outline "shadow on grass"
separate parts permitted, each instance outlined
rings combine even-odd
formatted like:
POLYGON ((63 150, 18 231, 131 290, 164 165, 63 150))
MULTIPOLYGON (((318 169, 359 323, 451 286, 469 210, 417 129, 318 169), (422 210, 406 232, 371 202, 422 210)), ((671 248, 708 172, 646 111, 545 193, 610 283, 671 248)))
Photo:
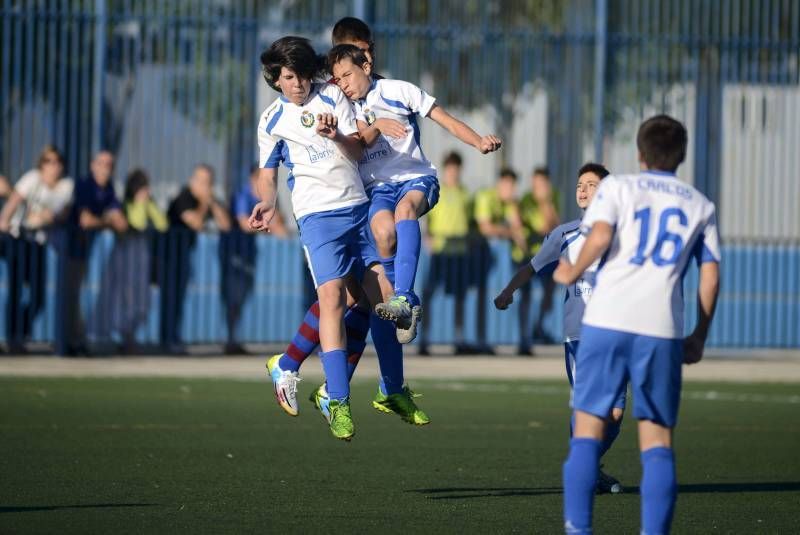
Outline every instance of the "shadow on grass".
MULTIPOLYGON (((560 487, 545 487, 541 488, 523 487, 497 488, 454 487, 450 488, 411 489, 406 491, 426 495, 426 498, 436 500, 463 499, 491 497, 535 496, 540 495, 562 494, 564 490, 560 487)), ((800 482, 765 482, 761 483, 718 483, 680 484, 677 491, 682 494, 709 493, 737 493, 760 492, 789 492, 800 491, 800 482)), ((624 494, 639 494, 639 487, 624 487, 624 494)))
POLYGON ((410 492, 427 495, 426 498, 436 500, 461 499, 492 497, 532 496, 539 495, 562 494, 561 487, 530 488, 526 487, 492 488, 474 488, 467 487, 463 488, 445 488, 411 489, 406 492, 410 492))
POLYGON ((0 514, 5 513, 34 512, 41 511, 55 511, 69 509, 83 509, 106 508, 139 507, 149 507, 159 505, 150 503, 103 503, 99 504, 85 504, 63 505, 54 505, 50 506, 46 505, 36 506, 0 506, 0 514))

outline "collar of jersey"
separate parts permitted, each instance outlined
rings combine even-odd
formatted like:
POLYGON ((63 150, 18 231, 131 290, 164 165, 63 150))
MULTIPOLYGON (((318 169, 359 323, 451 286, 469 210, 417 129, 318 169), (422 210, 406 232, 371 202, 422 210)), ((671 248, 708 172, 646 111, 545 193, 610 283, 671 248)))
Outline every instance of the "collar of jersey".
POLYGON ((359 99, 358 100, 359 103, 365 103, 368 95, 376 88, 377 84, 377 80, 373 78, 371 81, 369 88, 367 92, 363 98, 359 99))
POLYGON ((647 174, 651 174, 660 176, 671 177, 675 178, 676 176, 675 172, 670 172, 658 170, 647 170, 642 173, 647 174))

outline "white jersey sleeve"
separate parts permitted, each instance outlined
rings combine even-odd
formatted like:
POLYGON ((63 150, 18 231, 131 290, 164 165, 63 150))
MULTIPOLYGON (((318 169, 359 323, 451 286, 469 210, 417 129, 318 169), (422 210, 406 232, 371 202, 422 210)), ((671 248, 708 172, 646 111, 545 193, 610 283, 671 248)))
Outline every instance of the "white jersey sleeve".
POLYGON ((719 263, 721 259, 720 246, 717 225, 715 209, 709 218, 698 239, 694 251, 694 255, 698 265, 707 262, 714 262, 719 263))
POLYGON ((574 220, 559 226, 547 235, 544 240, 540 249, 531 261, 531 265, 536 273, 546 273, 551 272, 556 268, 566 246, 564 239, 566 234, 578 228, 581 220, 574 220))
POLYGON ((262 114, 258 127, 259 165, 262 168, 277 168, 283 160, 282 153, 283 141, 279 140, 272 136, 272 130, 280 118, 283 112, 283 106, 278 100, 262 114))
POLYGON ((412 113, 416 113, 423 117, 428 115, 436 102, 436 99, 417 86, 411 83, 403 81, 399 81, 395 84, 394 89, 401 98, 403 103, 412 113))

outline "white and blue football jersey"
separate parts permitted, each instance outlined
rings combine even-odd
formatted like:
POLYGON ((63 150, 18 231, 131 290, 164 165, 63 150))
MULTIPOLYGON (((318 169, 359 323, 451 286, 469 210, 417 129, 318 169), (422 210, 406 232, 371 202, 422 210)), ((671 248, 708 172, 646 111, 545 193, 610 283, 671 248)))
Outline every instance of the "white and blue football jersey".
POLYGON ((259 163, 262 168, 277 168, 281 162, 289 169, 288 186, 291 191, 293 210, 296 220, 306 215, 357 205, 368 201, 357 167, 356 163, 343 154, 334 142, 316 133, 317 114, 332 113, 338 118, 338 129, 346 136, 357 131, 352 107, 348 100, 337 86, 325 83, 314 83, 305 104, 298 106, 282 96, 263 112, 258 125, 259 163))
MULTIPOLYGON (((580 232, 581 220, 577 219, 558 226, 545 238, 539 251, 531 260, 531 265, 536 273, 552 271, 558 264, 560 258, 565 257, 571 264, 575 263, 585 240, 584 235, 580 232)), ((599 263, 599 259, 583 273, 580 279, 567 287, 564 305, 564 317, 563 326, 565 343, 579 340, 582 319, 586 305, 592 294, 596 271, 599 263)))
POLYGON ((601 262, 591 299, 587 305, 583 320, 585 325, 655 337, 674 339, 683 337, 684 327, 684 304, 682 280, 692 257, 699 262, 720 262, 720 249, 714 204, 692 186, 680 181, 672 174, 649 171, 631 175, 608 176, 602 182, 582 221, 582 230, 587 233, 594 223, 602 221, 614 226, 615 230, 610 247, 601 262))
POLYGON ((380 135, 372 146, 366 148, 362 159, 359 163, 359 171, 363 181, 367 188, 386 183, 397 183, 425 176, 436 176, 436 169, 425 156, 420 145, 420 130, 418 124, 418 118, 427 116, 435 104, 435 99, 413 84, 398 80, 382 79, 373 81, 369 91, 365 97, 355 102, 356 119, 370 125, 380 118, 394 119, 407 127, 406 137, 396 138, 380 135))

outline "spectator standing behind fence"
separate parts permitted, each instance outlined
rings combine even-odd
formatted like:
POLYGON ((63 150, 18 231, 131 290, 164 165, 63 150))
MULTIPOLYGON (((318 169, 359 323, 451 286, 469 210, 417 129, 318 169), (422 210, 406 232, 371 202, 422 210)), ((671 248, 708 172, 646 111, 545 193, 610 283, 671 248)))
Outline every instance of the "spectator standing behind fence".
POLYGON ((97 327, 98 339, 109 340, 116 334, 119 344, 118 351, 128 354, 139 352, 134 338, 137 330, 146 320, 150 309, 150 285, 152 278, 152 232, 163 232, 167 230, 168 224, 166 216, 153 200, 151 196, 149 176, 142 169, 136 169, 128 174, 124 190, 123 211, 130 230, 118 236, 102 278, 98 300, 97 327))
POLYGON ((203 231, 208 221, 213 221, 218 229, 223 232, 230 231, 230 219, 227 210, 213 195, 214 177, 214 169, 205 163, 195 167, 187 185, 179 193, 171 202, 167 212, 170 229, 164 252, 164 269, 159 279, 161 286, 161 342, 164 349, 173 353, 181 353, 185 351, 180 334, 183 307, 187 286, 191 271, 190 258, 196 242, 197 233, 203 231))
MULTIPOLYGON (((512 259, 515 263, 524 260, 527 249, 527 245, 517 197, 517 175, 512 169, 504 168, 500 172, 494 187, 479 191, 475 197, 474 215, 481 235, 488 239, 501 239, 510 241, 512 259)), ((486 299, 479 300, 479 306, 484 308, 486 299)), ((520 351, 525 341, 520 338, 520 351)), ((528 349, 522 353, 529 353, 528 349)))
POLYGON ((52 145, 46 145, 40 153, 36 167, 24 174, 16 184, 0 214, 0 231, 10 234, 5 240, 3 251, 8 264, 8 299, 6 305, 6 341, 10 353, 25 353, 24 344, 30 336, 33 321, 44 305, 45 299, 47 229, 66 220, 73 193, 74 183, 72 179, 63 177, 64 163, 62 155, 52 145))
MULTIPOLYGON (((547 167, 535 168, 531 176, 531 190, 523 196, 520 202, 520 213, 528 242, 528 251, 520 262, 515 259, 515 270, 526 264, 526 259, 537 254, 546 235, 559 225, 560 221, 557 209, 559 202, 558 192, 553 188, 547 167)), ((543 327, 544 318, 552 308, 555 285, 550 272, 540 275, 543 293, 535 326, 533 328, 534 342, 554 343, 553 337, 546 333, 543 327)), ((519 349, 522 354, 531 354, 529 333, 531 332, 530 319, 531 287, 532 283, 529 279, 520 289, 519 317, 522 342, 519 349)))
MULTIPOLYGON (((256 189, 259 172, 258 164, 251 168, 248 181, 236 191, 231 200, 230 211, 233 219, 231 231, 222 235, 220 240, 219 251, 222 279, 221 284, 221 291, 226 310, 227 341, 223 351, 227 354, 246 354, 246 349, 236 340, 236 331, 244 304, 253 287, 255 278, 256 251, 255 232, 250 228, 249 219, 253 209, 260 200, 256 189)), ((284 238, 287 234, 281 214, 277 210, 270 224, 269 235, 284 238)))
POLYGON ((80 304, 80 293, 95 235, 101 230, 110 229, 119 234, 127 231, 128 226, 111 180, 115 164, 114 156, 111 152, 103 150, 97 153, 91 161, 89 174, 76 182, 68 231, 68 247, 61 271, 61 320, 64 324, 58 351, 66 355, 73 356, 88 353, 83 319, 80 304))
MULTIPOLYGON (((463 337, 464 315, 464 300, 469 280, 469 237, 472 214, 471 194, 461 183, 462 157, 458 152, 451 152, 444 159, 438 204, 429 213, 427 218, 426 243, 430 251, 430 258, 427 275, 423 289, 422 301, 429 303, 436 289, 442 285, 445 294, 454 296, 454 308, 456 353, 467 353, 470 349, 465 346, 463 337)), ((429 327, 423 327, 420 339, 419 354, 428 356, 429 327)))

